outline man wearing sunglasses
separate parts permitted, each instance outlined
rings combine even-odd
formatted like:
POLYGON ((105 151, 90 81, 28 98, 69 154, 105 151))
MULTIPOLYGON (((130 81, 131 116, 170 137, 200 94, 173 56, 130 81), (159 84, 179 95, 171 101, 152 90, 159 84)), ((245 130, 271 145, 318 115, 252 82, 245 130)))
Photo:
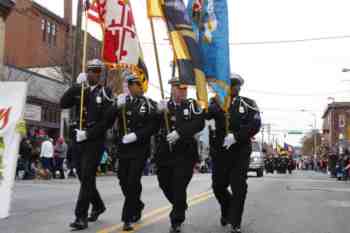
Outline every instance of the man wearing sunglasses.
POLYGON ((120 94, 114 104, 109 109, 106 115, 106 128, 110 128, 115 122, 117 126, 116 131, 117 136, 115 141, 118 151, 119 164, 117 173, 122 191, 125 198, 123 207, 121 220, 124 222, 123 231, 133 231, 132 224, 140 220, 142 216, 142 212, 145 206, 141 199, 141 194, 142 190, 141 179, 146 162, 150 155, 150 146, 151 136, 156 132, 156 103, 150 99, 144 96, 144 86, 140 78, 135 73, 125 70, 122 75, 128 86, 129 94, 120 94))
POLYGON ((155 157, 157 168, 157 173, 159 185, 165 196, 172 205, 172 210, 170 214, 170 219, 171 225, 170 232, 175 233, 180 232, 182 224, 185 220, 185 215, 187 208, 187 187, 192 179, 194 166, 199 158, 197 143, 194 136, 204 128, 204 120, 203 111, 195 100, 191 99, 187 99, 187 86, 183 85, 179 79, 173 78, 168 82, 172 85, 171 90, 171 97, 170 101, 163 100, 158 105, 158 109, 161 113, 158 117, 160 118, 158 122, 160 128, 157 141, 158 147, 155 157), (167 130, 164 114, 165 111, 169 125, 167 130))
POLYGON ((111 102, 111 91, 101 85, 102 77, 101 73, 105 68, 104 64, 99 59, 95 59, 87 62, 87 73, 81 73, 77 79, 77 83, 67 90, 61 99, 60 106, 64 109, 75 107, 76 111, 75 115, 78 120, 74 121, 76 126, 73 142, 74 155, 74 160, 81 186, 75 209, 76 220, 69 226, 76 230, 81 230, 88 227, 88 221, 93 222, 97 220, 99 215, 106 211, 104 203, 101 198, 96 186, 96 176, 97 168, 100 162, 104 147, 105 137, 105 129, 103 123, 103 116, 111 102), (82 88, 84 88, 83 108, 82 127, 80 130, 80 110, 82 88), (88 211, 91 203, 92 210, 88 218, 88 211))

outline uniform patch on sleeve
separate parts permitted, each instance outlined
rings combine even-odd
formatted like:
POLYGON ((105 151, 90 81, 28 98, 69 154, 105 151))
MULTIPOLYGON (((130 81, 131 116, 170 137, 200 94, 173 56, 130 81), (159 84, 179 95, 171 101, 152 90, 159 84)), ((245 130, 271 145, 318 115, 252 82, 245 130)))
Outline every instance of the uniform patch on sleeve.
POLYGON ((255 119, 260 120, 261 118, 259 113, 257 113, 259 112, 255 113, 254 118, 255 119))

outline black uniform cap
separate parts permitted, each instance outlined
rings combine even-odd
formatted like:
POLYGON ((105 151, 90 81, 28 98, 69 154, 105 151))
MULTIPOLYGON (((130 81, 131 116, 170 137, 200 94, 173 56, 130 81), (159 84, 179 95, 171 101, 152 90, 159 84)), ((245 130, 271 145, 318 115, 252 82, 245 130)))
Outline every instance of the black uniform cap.
POLYGON ((173 86, 177 86, 181 88, 187 88, 187 85, 182 82, 181 81, 178 77, 175 77, 171 78, 168 82, 169 84, 173 86))
POLYGON ((231 86, 240 85, 242 86, 244 84, 244 80, 240 75, 236 73, 232 73, 230 76, 231 84, 231 86))

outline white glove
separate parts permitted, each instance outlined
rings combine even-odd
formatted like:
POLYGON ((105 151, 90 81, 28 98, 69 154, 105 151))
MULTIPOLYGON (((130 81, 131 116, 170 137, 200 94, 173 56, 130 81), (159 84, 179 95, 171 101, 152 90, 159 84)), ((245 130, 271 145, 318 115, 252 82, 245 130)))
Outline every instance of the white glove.
POLYGON ((130 133, 126 135, 122 138, 122 143, 125 144, 127 144, 135 142, 137 139, 137 137, 135 133, 130 133))
POLYGON ((126 100, 127 94, 123 93, 123 94, 118 95, 117 100, 117 107, 119 108, 123 107, 126 103, 126 100))
POLYGON ((167 141, 171 144, 175 143, 180 137, 180 136, 176 130, 173 131, 167 135, 167 141))
POLYGON ((87 81, 87 74, 85 73, 80 73, 77 78, 76 81, 77 84, 81 84, 87 81))
POLYGON ((157 104, 157 109, 159 112, 163 112, 168 110, 168 101, 163 99, 164 100, 162 100, 158 103, 157 104))
POLYGON ((85 141, 87 138, 87 136, 86 131, 82 130, 75 129, 77 130, 75 130, 76 132, 76 141, 79 142, 85 141))
POLYGON ((229 133, 224 139, 223 147, 227 149, 229 149, 231 146, 237 142, 233 134, 231 133, 229 133))

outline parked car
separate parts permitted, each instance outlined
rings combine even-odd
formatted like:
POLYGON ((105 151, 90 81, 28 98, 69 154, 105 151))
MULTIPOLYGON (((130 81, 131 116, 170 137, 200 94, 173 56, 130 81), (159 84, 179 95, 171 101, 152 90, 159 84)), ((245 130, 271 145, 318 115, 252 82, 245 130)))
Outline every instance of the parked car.
POLYGON ((262 151, 261 146, 258 141, 254 141, 252 144, 252 152, 249 167, 248 171, 252 171, 257 173, 257 177, 263 177, 264 173, 264 154, 262 151))

